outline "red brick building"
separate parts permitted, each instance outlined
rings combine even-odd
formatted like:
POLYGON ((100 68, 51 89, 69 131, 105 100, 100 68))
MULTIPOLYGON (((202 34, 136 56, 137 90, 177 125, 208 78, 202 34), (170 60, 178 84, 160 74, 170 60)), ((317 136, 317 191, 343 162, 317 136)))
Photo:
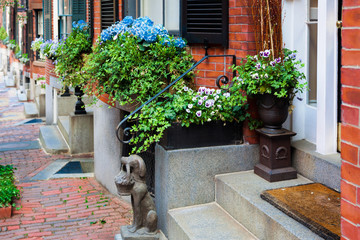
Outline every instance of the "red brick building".
POLYGON ((360 2, 352 0, 343 0, 343 18, 342 41, 342 67, 341 71, 342 95, 342 127, 341 142, 342 172, 341 194, 342 198, 341 207, 342 223, 342 236, 346 239, 360 239, 360 163, 359 159, 360 151, 360 123, 359 119, 360 109, 360 42, 360 2))

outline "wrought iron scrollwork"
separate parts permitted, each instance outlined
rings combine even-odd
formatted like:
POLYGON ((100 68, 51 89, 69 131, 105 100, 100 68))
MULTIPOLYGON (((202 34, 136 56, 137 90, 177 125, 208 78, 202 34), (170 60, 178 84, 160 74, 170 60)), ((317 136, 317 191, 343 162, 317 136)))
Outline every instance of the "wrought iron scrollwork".
MULTIPOLYGON (((131 127, 125 127, 124 125, 127 121, 128 120, 137 113, 145 106, 157 98, 180 80, 187 74, 194 69, 200 64, 209 58, 216 57, 232 57, 233 61, 233 65, 236 65, 236 56, 234 55, 209 55, 205 54, 205 56, 197 62, 189 69, 166 87, 154 96, 132 112, 128 115, 117 125, 116 130, 116 134, 117 138, 121 143, 126 144, 130 143, 135 134, 131 132, 131 127), (124 137, 130 137, 130 138, 126 140, 121 137, 122 132, 124 137), (123 131, 120 130, 123 129, 123 131)), ((224 75, 222 75, 217 78, 216 83, 218 87, 220 85, 220 81, 224 84, 228 84, 229 82, 229 78, 224 75)), ((234 78, 236 74, 234 70, 233 75, 234 78)))

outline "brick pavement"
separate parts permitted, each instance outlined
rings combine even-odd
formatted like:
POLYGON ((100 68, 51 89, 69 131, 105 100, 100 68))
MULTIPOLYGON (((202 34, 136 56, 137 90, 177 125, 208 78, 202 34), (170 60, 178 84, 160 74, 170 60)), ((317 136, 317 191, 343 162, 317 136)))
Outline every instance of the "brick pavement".
MULTIPOLYGON (((56 159, 72 157, 67 155, 48 155, 41 149, 28 150, 6 151, 0 153, 0 164, 13 164, 17 169, 15 173, 17 180, 17 185, 21 190, 21 199, 15 203, 22 208, 14 211, 12 218, 6 219, 0 219, 0 239, 114 239, 114 235, 119 233, 120 226, 130 224, 131 220, 131 206, 110 193, 93 178, 75 179, 55 179, 39 181, 30 181, 31 177, 37 174, 56 159)), ((24 119, 23 110, 23 105, 17 102, 14 89, 5 89, 4 84, 0 82, 0 144, 11 142, 32 141, 38 139, 39 128, 42 124, 14 126, 12 125, 24 119)))

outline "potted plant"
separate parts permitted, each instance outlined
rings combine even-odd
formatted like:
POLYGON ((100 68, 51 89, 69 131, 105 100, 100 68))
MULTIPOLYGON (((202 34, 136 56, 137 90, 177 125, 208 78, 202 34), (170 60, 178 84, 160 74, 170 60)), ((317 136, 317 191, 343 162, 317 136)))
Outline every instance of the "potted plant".
MULTIPOLYGON (((185 48, 185 42, 183 39, 170 36, 165 28, 161 25, 156 25, 147 17, 142 17, 135 19, 128 16, 119 22, 102 31, 101 35, 93 48, 93 52, 89 56, 83 69, 89 80, 86 92, 89 94, 94 93, 101 99, 106 98, 110 104, 117 102, 119 107, 145 102, 174 80, 189 68, 192 64, 192 58, 185 48)), ((193 78, 191 73, 174 88, 178 88, 184 81, 190 86, 193 78)), ((124 109, 128 111, 133 109, 124 109)))
POLYGON ((279 57, 274 58, 270 50, 260 51, 260 53, 256 55, 247 57, 240 62, 242 64, 233 68, 238 72, 238 76, 233 79, 234 86, 243 91, 249 96, 257 98, 258 110, 260 119, 264 122, 264 127, 271 129, 276 132, 277 130, 281 129, 282 123, 286 120, 289 110, 291 113, 292 107, 292 102, 297 92, 302 92, 306 86, 306 82, 303 82, 305 75, 299 69, 305 66, 300 60, 296 58, 296 51, 291 51, 287 49, 283 49, 282 53, 279 57))
POLYGON ((11 217, 12 209, 12 207, 15 207, 15 203, 13 203, 14 198, 15 199, 19 199, 20 195, 20 192, 16 187, 14 183, 14 169, 12 165, 0 165, 0 219, 3 218, 7 218, 11 217))
POLYGON ((83 78, 82 74, 82 70, 86 57, 86 55, 90 53, 92 45, 88 25, 82 19, 77 22, 72 22, 72 31, 69 36, 61 40, 57 49, 57 58, 55 62, 55 72, 62 80, 63 85, 67 86, 71 86, 75 87, 87 80, 83 78))

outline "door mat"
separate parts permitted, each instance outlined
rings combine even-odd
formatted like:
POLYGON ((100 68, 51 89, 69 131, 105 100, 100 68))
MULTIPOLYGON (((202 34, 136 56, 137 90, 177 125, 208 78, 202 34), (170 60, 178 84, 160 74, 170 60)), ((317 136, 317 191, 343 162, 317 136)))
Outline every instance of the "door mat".
POLYGON ((265 191, 261 194, 261 198, 265 200, 283 212, 301 223, 320 236, 326 239, 340 239, 341 233, 340 222, 341 218, 340 213, 340 193, 337 192, 318 183, 312 183, 314 184, 309 184, 291 187, 269 190, 265 191))

